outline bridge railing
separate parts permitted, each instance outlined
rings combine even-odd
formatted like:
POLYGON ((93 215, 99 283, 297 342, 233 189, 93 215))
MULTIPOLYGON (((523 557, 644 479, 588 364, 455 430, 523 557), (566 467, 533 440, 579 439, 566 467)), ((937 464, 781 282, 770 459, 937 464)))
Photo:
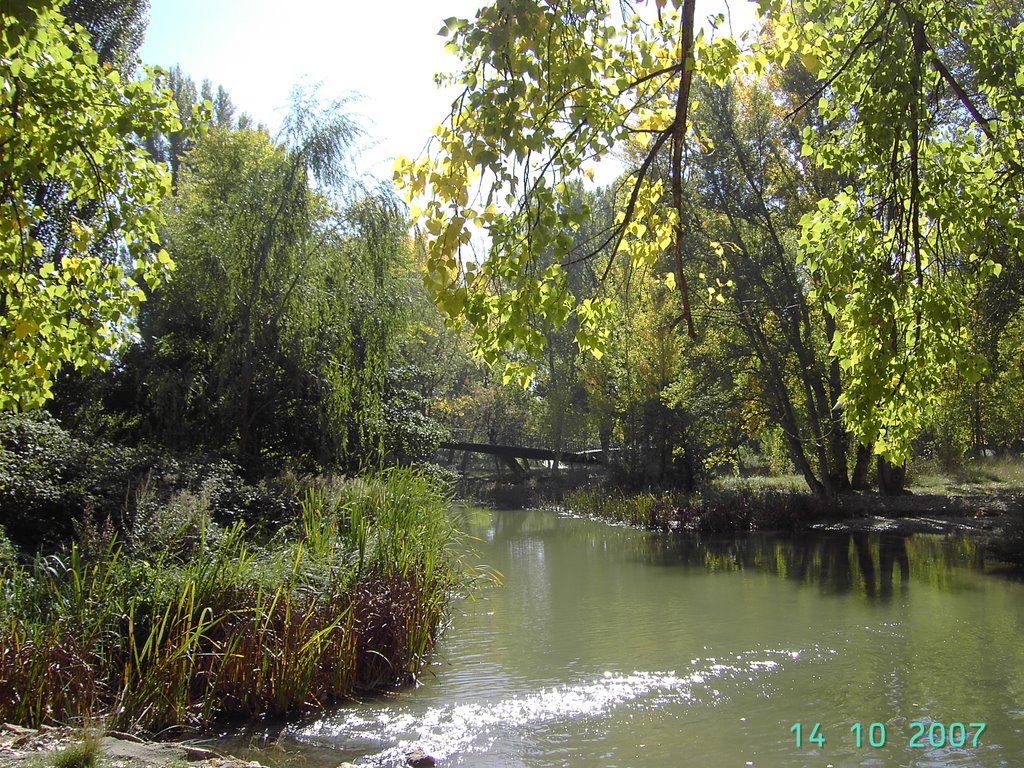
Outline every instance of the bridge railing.
MULTIPOLYGON (((556 447, 549 440, 535 436, 514 436, 506 434, 496 435, 492 438, 485 430, 464 428, 450 429, 450 442, 502 445, 555 451, 556 447)), ((583 453, 600 451, 602 447, 598 440, 566 439, 556 448, 562 453, 583 453)), ((618 446, 611 445, 612 450, 618 446)))

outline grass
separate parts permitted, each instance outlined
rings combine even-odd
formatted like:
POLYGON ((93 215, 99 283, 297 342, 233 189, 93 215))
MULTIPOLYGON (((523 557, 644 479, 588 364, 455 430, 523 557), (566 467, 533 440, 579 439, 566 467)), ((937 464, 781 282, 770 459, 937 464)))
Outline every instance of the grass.
POLYGON ((808 490, 806 482, 801 475, 793 474, 786 474, 782 475, 759 475, 745 476, 728 475, 715 478, 715 486, 726 491, 733 490, 741 492, 766 491, 804 492, 808 490))
POLYGON ((102 718, 113 729, 154 732, 178 724, 202 725, 218 719, 289 715, 358 693, 410 682, 421 668, 441 626, 450 594, 459 587, 462 573, 453 553, 458 534, 448 513, 448 499, 417 471, 402 469, 367 478, 321 481, 306 490, 298 518, 268 539, 258 540, 241 522, 222 530, 203 516, 185 516, 187 529, 174 536, 147 520, 107 541, 77 542, 61 555, 39 556, 27 566, 0 556, 0 720, 34 726, 102 718), (157 545, 144 534, 155 529, 163 530, 157 545))
POLYGON ((967 489, 976 490, 984 490, 988 488, 1015 488, 1024 490, 1024 462, 1019 457, 1003 456, 970 459, 959 466, 944 468, 933 463, 921 462, 917 465, 912 465, 910 482, 913 489, 931 493, 956 493, 967 489))
POLYGON ((49 764, 52 768, 95 768, 99 765, 100 753, 100 739, 94 736, 85 736, 81 741, 69 746, 58 752, 50 759, 49 764))

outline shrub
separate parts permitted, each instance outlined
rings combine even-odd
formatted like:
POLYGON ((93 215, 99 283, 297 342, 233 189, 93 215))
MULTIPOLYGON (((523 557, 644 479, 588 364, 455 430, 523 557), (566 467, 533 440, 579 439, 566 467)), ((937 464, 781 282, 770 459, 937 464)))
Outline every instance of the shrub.
POLYGON ((824 512, 823 503, 808 493, 788 492, 742 486, 731 489, 708 489, 689 495, 677 492, 644 492, 628 496, 616 491, 609 492, 599 489, 582 489, 568 492, 563 499, 564 506, 578 513, 633 526, 661 530, 684 530, 709 534, 718 534, 752 530, 799 530, 824 512))
POLYGON ((119 517, 135 471, 140 470, 144 460, 139 451, 99 442, 93 444, 71 436, 45 410, 24 414, 0 413, 0 513, 12 540, 23 549, 34 549, 40 545, 54 546, 73 534, 73 521, 82 517, 87 509, 104 517, 119 517))
POLYGON ((23 551, 34 551, 40 547, 53 550, 76 534, 91 532, 109 524, 120 536, 135 528, 136 537, 145 535, 145 528, 180 513, 190 518, 207 517, 225 526, 241 520, 249 525, 273 528, 295 512, 294 490, 285 483, 265 480, 255 485, 246 481, 240 468, 227 461, 194 456, 181 459, 152 449, 124 447, 101 440, 73 437, 45 410, 24 414, 0 414, 0 515, 13 542, 23 551))

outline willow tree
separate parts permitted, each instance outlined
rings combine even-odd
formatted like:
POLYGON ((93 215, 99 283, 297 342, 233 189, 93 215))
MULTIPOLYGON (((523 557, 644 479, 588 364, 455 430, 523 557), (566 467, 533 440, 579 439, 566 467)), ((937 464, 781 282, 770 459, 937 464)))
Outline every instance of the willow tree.
POLYGON ((175 280, 155 294, 142 316, 143 344, 135 352, 144 404, 153 429, 169 442, 230 450, 241 464, 252 467, 262 461, 295 461, 324 465, 371 453, 378 445, 384 384, 404 315, 398 275, 407 267, 406 220, 387 191, 362 191, 349 169, 350 152, 359 130, 337 109, 321 109, 309 100, 299 100, 286 120, 280 141, 259 130, 212 128, 183 159, 178 189, 167 214, 166 240, 178 266, 175 280))
MULTIPOLYGON (((417 213, 430 239, 428 283, 442 309, 472 325, 480 354, 493 364, 509 349, 538 350, 544 337, 529 321, 536 316, 558 325, 575 312, 579 346, 599 354, 606 331, 607 302, 599 296, 573 296, 566 286, 565 270, 611 245, 615 257, 652 265, 667 251, 675 260, 669 279, 680 292, 679 327, 693 331, 680 248, 682 180, 689 152, 701 151, 700 126, 688 123, 693 76, 723 83, 738 69, 761 74, 797 55, 819 78, 815 98, 825 119, 805 132, 803 152, 818 164, 851 174, 855 183, 822 202, 804 222, 800 254, 819 287, 816 294, 837 323, 833 349, 849 381, 841 404, 857 439, 895 462, 901 462, 947 366, 978 367, 965 351, 962 321, 975 282, 1000 268, 989 256, 994 241, 1018 238, 1024 72, 1022 31, 1011 11, 996 3, 947 4, 938 0, 847 0, 843 2, 760 0, 766 34, 744 54, 731 38, 694 36, 695 0, 658 0, 642 16, 601 0, 502 0, 479 11, 475 20, 448 19, 442 32, 464 65, 452 79, 464 87, 427 157, 397 162, 396 175, 411 197, 428 201, 417 213), (579 213, 568 204, 567 182, 588 166, 636 139, 646 142, 646 153, 621 184, 615 224, 598 243, 572 248, 579 213), (488 256, 480 260, 472 255, 474 224, 485 228, 491 239, 488 256), (668 152, 670 184, 655 180, 650 172, 658 154, 668 152), (540 270, 540 255, 551 248, 560 260, 540 270)), ((514 360, 506 366, 507 377, 529 378, 530 366, 514 360)))

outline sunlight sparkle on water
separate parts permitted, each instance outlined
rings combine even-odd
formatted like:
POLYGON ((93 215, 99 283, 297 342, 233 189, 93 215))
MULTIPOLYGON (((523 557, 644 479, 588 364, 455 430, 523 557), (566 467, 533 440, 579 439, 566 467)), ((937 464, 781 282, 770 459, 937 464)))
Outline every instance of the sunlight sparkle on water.
POLYGON ((624 707, 642 711, 670 702, 675 704, 697 702, 712 706, 722 699, 722 695, 711 683, 728 678, 751 678, 779 668, 780 663, 765 656, 797 657, 789 651, 759 651, 737 655, 735 663, 725 664, 715 659, 693 660, 695 670, 682 677, 674 672, 637 671, 627 674, 606 671, 598 677, 572 685, 545 688, 529 693, 458 703, 416 711, 411 703, 343 711, 307 726, 297 735, 306 740, 332 742, 394 745, 365 758, 372 765, 399 765, 404 763, 404 753, 413 748, 422 749, 440 760, 456 754, 487 751, 500 735, 506 739, 511 729, 521 735, 539 724, 580 719, 594 720, 624 707))

